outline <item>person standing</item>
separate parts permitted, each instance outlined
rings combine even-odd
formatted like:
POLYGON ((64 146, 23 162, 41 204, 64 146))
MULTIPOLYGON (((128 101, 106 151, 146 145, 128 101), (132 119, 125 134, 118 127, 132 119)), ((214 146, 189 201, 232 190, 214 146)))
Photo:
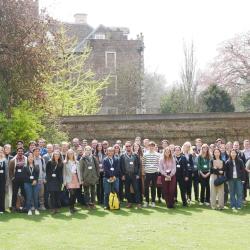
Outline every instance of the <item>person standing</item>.
POLYGON ((104 159, 106 156, 104 152, 104 149, 102 143, 97 143, 96 149, 95 151, 95 155, 94 155, 97 160, 99 167, 99 172, 100 174, 99 179, 99 183, 97 185, 97 196, 98 204, 103 204, 104 202, 104 189, 103 184, 104 170, 103 163, 104 159))
POLYGON ((176 171, 176 182, 179 186, 179 187, 181 194, 182 203, 184 207, 187 206, 186 189, 186 183, 188 180, 188 165, 186 157, 181 154, 181 147, 179 146, 175 146, 175 153, 176 171))
POLYGON ((140 167, 141 169, 140 161, 138 156, 132 152, 132 146, 131 142, 127 141, 125 144, 125 148, 126 152, 125 153, 121 155, 120 159, 122 175, 122 180, 125 181, 125 189, 126 197, 128 202, 126 207, 129 208, 133 207, 132 206, 132 200, 130 188, 131 184, 135 194, 135 201, 137 205, 137 208, 141 208, 140 195, 138 187, 138 182, 137 180, 141 177, 139 176, 140 172, 140 167))
POLYGON ((76 211, 74 207, 76 200, 77 189, 78 190, 79 190, 82 183, 82 171, 80 170, 80 166, 78 161, 76 161, 76 157, 74 151, 71 149, 69 149, 65 157, 65 161, 63 169, 63 183, 65 187, 69 190, 69 197, 70 195, 69 202, 70 207, 69 210, 72 215, 75 211, 76 211))
POLYGON ((176 186, 176 175, 175 177, 176 171, 176 162, 173 156, 169 147, 167 147, 163 150, 163 154, 160 160, 159 164, 159 168, 161 175, 163 196, 166 202, 167 207, 171 209, 172 208, 174 208, 174 198, 176 186))
POLYGON ((236 149, 232 149, 229 156, 229 160, 226 163, 226 174, 228 181, 229 185, 230 199, 230 204, 232 209, 241 209, 242 205, 243 195, 243 184, 245 180, 245 170, 243 161, 239 158, 238 154, 236 149))
MULTIPOLYGON (((32 211, 31 209, 32 205, 34 205, 35 211, 35 215, 39 215, 40 214, 38 209, 39 205, 38 206, 39 194, 39 186, 38 181, 40 173, 40 170, 38 166, 35 166, 34 161, 34 157, 32 153, 28 153, 28 160, 27 165, 24 169, 24 186, 26 194, 26 208, 28 211, 28 216, 32 215, 32 211)), ((40 150, 39 153, 40 155, 40 150)))
MULTIPOLYGON (((9 174, 10 178, 12 181, 13 192, 12 199, 12 211, 15 212, 16 210, 17 195, 20 188, 21 192, 21 196, 22 195, 24 199, 24 203, 25 203, 26 193, 25 195, 24 184, 24 175, 23 170, 26 165, 27 167, 27 157, 24 156, 24 148, 18 148, 17 150, 17 154, 9 163, 9 174)), ((20 209, 22 210, 22 206, 20 209)))
POLYGON ((145 174, 145 185, 144 183, 145 189, 145 197, 146 201, 144 205, 144 207, 148 207, 149 203, 149 192, 150 182, 151 184, 151 196, 152 202, 150 206, 155 207, 156 187, 157 178, 159 170, 159 154, 155 152, 155 144, 152 140, 148 145, 149 147, 149 151, 144 154, 142 161, 143 166, 145 174))
POLYGON ((192 151, 192 147, 190 142, 185 142, 183 145, 181 150, 187 161, 187 165, 188 181, 184 182, 186 183, 186 186, 187 198, 190 203, 192 199, 192 179, 194 171, 194 167, 192 151))
POLYGON ((95 208, 96 190, 96 184, 98 183, 100 174, 99 171, 99 167, 98 163, 96 159, 92 154, 92 149, 89 145, 85 147, 84 155, 85 155, 80 161, 80 168, 82 172, 83 185, 84 189, 85 200, 88 207, 91 208, 95 208))
POLYGON ((210 202, 210 186, 209 182, 210 176, 210 157, 209 148, 207 144, 203 144, 198 158, 198 167, 200 179, 201 187, 200 200, 201 204, 205 204, 205 205, 209 206, 210 202))
POLYGON ((214 181, 218 178, 222 178, 225 174, 225 163, 221 158, 221 153, 219 149, 218 148, 213 151, 213 158, 210 163, 210 184, 211 204, 211 208, 213 209, 217 209, 216 201, 218 196, 218 202, 219 208, 220 210, 224 209, 224 183, 218 186, 216 186, 214 185, 214 181))
POLYGON ((37 168, 39 168, 39 177, 38 181, 39 191, 39 210, 43 211, 46 210, 45 205, 45 187, 46 171, 46 167, 44 159, 41 157, 40 152, 40 148, 37 147, 33 149, 33 151, 34 163, 37 168))
POLYGON ((57 213, 60 206, 60 202, 59 197, 63 182, 63 165, 62 158, 60 152, 61 151, 56 150, 53 154, 52 159, 47 163, 46 168, 46 178, 47 186, 51 201, 51 205, 52 213, 53 214, 57 213))
POLYGON ((193 150, 192 155, 193 165, 192 182, 193 187, 194 191, 195 199, 196 202, 199 202, 199 179, 198 162, 198 156, 200 156, 196 153, 195 148, 195 146, 192 147, 193 150))
POLYGON ((2 147, 0 147, 0 214, 1 214, 5 212, 5 195, 6 183, 7 171, 5 156, 4 152, 2 147))
POLYGON ((114 157, 114 149, 111 147, 110 146, 107 150, 107 157, 103 160, 104 176, 103 180, 104 192, 104 209, 109 209, 108 200, 109 202, 109 195, 111 191, 115 191, 117 194, 119 191, 119 184, 120 168, 119 161, 115 158, 114 157))

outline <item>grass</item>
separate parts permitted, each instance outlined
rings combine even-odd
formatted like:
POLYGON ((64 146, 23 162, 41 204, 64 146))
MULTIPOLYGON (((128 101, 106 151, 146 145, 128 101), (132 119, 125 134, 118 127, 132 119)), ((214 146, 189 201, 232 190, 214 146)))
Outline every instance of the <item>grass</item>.
POLYGON ((123 208, 118 211, 106 211, 99 207, 94 211, 90 211, 84 208, 78 208, 78 212, 71 217, 66 208, 61 209, 60 213, 52 216, 47 212, 42 212, 40 216, 29 216, 17 213, 13 214, 7 213, 0 216, 0 249, 39 249, 43 250, 48 249, 148 249, 242 249, 250 249, 249 235, 250 215, 250 204, 240 211, 233 212, 230 208, 222 211, 215 211, 203 206, 192 204, 189 208, 183 208, 180 204, 176 209, 172 210, 167 209, 164 205, 159 205, 155 208, 144 208, 140 210, 123 208))

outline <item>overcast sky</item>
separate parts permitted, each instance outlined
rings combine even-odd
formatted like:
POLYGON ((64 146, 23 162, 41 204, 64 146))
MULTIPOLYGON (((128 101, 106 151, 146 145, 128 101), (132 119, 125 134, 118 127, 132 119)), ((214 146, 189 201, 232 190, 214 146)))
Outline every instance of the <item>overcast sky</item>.
POLYGON ((250 0, 149 0, 145 1, 141 0, 40 0, 40 7, 46 7, 51 15, 55 18, 63 21, 74 22, 74 13, 84 13, 88 14, 88 22, 91 26, 96 27, 100 24, 108 26, 121 26, 130 28, 131 38, 136 38, 136 34, 143 33, 145 38, 145 67, 152 71, 164 74, 169 83, 179 79, 179 74, 182 61, 182 54, 183 40, 189 42, 193 39, 196 49, 196 55, 199 67, 204 68, 213 58, 216 54, 216 49, 219 43, 239 33, 250 31, 250 0))

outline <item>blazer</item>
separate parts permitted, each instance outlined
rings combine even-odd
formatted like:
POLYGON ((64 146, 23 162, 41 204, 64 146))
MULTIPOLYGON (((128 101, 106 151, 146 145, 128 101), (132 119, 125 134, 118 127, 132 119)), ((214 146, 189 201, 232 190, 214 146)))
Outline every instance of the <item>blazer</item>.
POLYGON ((84 186, 93 185, 97 184, 99 180, 100 172, 99 165, 95 157, 93 155, 89 160, 89 157, 85 156, 80 160, 80 168, 82 172, 82 174, 83 182, 84 186))
POLYGON ((111 165, 111 164, 108 157, 106 157, 103 162, 104 172, 104 177, 106 178, 115 177, 113 176, 118 177, 120 177, 120 167, 119 160, 113 157, 112 160, 113 158, 113 165, 111 165))
POLYGON ((188 177, 188 168, 187 164, 188 164, 187 160, 185 156, 181 155, 179 158, 175 157, 176 165, 176 177, 183 178, 188 177))
POLYGON ((130 165, 129 168, 126 168, 126 156, 125 154, 121 155, 120 160, 120 166, 122 174, 123 175, 135 175, 139 176, 140 173, 141 163, 139 159, 138 155, 137 155, 133 153, 131 159, 131 160, 133 163, 133 165, 130 165))
MULTIPOLYGON (((238 178, 242 180, 243 181, 245 181, 245 174, 246 176, 244 164, 242 160, 241 159, 237 159, 235 162, 236 166, 236 170, 238 178)), ((229 180, 232 179, 233 179, 233 162, 232 160, 228 160, 226 163, 226 175, 229 180)))
POLYGON ((61 191, 61 189, 63 181, 63 164, 62 162, 58 163, 57 168, 56 166, 56 162, 49 161, 46 166, 46 178, 47 184, 46 182, 47 189, 49 192, 56 191, 61 191))
MULTIPOLYGON (((65 185, 71 183, 72 179, 72 175, 73 175, 71 171, 71 168, 69 162, 68 162, 64 164, 63 169, 63 184, 65 185)), ((80 167, 80 165, 78 161, 76 161, 76 166, 78 179, 81 184, 82 181, 82 173, 80 167)))

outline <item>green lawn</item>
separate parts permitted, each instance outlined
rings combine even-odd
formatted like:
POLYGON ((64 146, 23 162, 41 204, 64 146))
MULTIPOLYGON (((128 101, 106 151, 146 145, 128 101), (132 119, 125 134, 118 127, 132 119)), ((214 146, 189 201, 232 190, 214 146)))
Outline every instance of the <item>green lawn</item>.
POLYGON ((62 209, 60 214, 52 215, 47 212, 43 212, 40 216, 34 216, 29 217, 25 214, 12 214, 8 213, 0 216, 0 249, 78 249, 191 249, 250 249, 249 231, 250 219, 250 203, 241 211, 234 212, 229 209, 222 211, 214 211, 209 208, 193 204, 188 208, 183 208, 180 206, 173 210, 166 209, 164 205, 140 210, 123 208, 119 211, 104 211, 101 207, 97 207, 97 211, 90 211, 81 208, 75 215, 70 216, 67 209, 62 209))

